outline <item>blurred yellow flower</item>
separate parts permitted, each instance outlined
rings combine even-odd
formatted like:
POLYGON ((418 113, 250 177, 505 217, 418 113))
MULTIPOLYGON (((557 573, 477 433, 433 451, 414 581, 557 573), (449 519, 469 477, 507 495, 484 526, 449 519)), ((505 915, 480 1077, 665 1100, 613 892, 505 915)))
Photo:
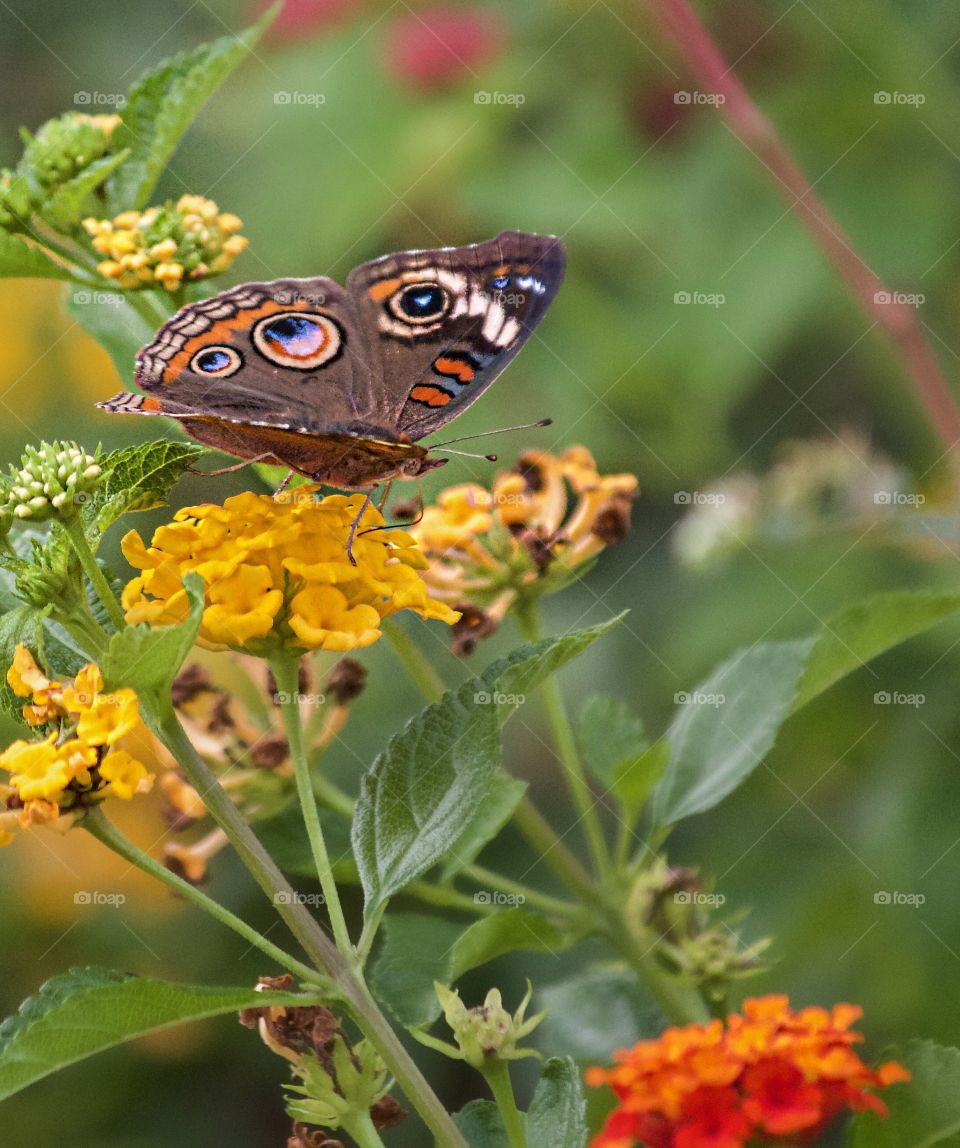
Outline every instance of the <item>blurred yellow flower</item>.
POLYGON ((514 468, 497 476, 490 491, 476 484, 460 484, 441 493, 435 506, 425 508, 421 521, 409 530, 430 562, 424 578, 434 596, 460 610, 464 618, 455 632, 455 648, 469 653, 478 637, 490 634, 519 596, 559 589, 590 560, 609 545, 622 539, 629 530, 631 505, 639 486, 632 474, 600 475, 590 451, 575 445, 558 455, 543 451, 525 451, 514 468))
POLYGON ((247 240, 236 233, 243 224, 234 213, 221 213, 215 202, 196 195, 182 195, 176 204, 149 207, 144 211, 124 211, 109 221, 89 217, 82 222, 95 251, 104 257, 98 265, 100 274, 128 289, 159 283, 169 290, 176 290, 184 280, 200 279, 226 270, 247 245, 247 240))
POLYGON ((9 783, 0 786, 0 845, 10 841, 15 823, 25 827, 55 820, 62 811, 72 811, 114 795, 125 800, 149 789, 153 779, 143 764, 115 743, 140 728, 138 702, 133 690, 124 689, 104 694, 102 676, 97 666, 89 663, 78 672, 72 684, 65 686, 46 677, 25 645, 19 643, 5 678, 17 696, 32 699, 22 710, 30 725, 56 726, 41 740, 16 740, 0 753, 0 768, 9 775, 9 783))
POLYGON ((247 492, 228 499, 222 506, 209 504, 181 509, 170 524, 158 528, 148 548, 134 530, 120 544, 128 561, 142 572, 124 587, 123 602, 128 622, 161 625, 182 621, 188 611, 183 576, 195 571, 206 584, 206 600, 200 634, 204 644, 266 654, 281 648, 347 650, 368 646, 381 637, 380 620, 404 608, 452 624, 459 614, 430 596, 418 572, 428 565, 409 534, 397 531, 369 533, 370 528, 384 525, 380 512, 368 505, 352 545, 356 566, 349 562, 346 549, 352 526, 362 503, 362 495, 314 497, 314 487, 302 486, 277 498, 247 492))

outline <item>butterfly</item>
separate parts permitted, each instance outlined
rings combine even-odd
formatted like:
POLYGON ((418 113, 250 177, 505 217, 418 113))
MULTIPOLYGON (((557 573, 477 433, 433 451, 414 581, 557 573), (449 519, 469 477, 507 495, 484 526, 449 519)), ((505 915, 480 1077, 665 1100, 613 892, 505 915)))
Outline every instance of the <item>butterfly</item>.
POLYGON ((137 355, 135 382, 143 394, 125 391, 98 405, 111 412, 172 417, 196 441, 243 459, 272 463, 341 489, 366 491, 395 478, 414 478, 448 461, 431 457, 419 441, 452 421, 493 383, 528 339, 560 287, 566 262, 560 239, 510 230, 487 242, 467 246, 403 251, 362 264, 350 272, 345 288, 325 277, 246 283, 180 309, 137 355))

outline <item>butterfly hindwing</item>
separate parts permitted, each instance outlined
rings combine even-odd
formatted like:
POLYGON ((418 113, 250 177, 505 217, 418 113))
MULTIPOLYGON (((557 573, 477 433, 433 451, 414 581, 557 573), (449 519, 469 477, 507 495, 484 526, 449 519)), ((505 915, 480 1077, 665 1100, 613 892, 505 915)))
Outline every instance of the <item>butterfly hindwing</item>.
POLYGON ((378 382, 383 422, 416 441, 446 424, 479 397, 518 353, 559 289, 564 274, 564 250, 560 239, 507 231, 491 241, 465 247, 403 252, 360 265, 348 277, 348 287, 355 300, 367 356, 378 382))

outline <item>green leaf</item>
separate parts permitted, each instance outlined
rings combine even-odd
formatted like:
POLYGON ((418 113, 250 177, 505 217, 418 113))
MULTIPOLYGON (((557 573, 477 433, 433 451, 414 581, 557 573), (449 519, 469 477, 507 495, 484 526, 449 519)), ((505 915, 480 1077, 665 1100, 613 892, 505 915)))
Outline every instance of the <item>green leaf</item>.
POLYGON ((912 1074, 912 1080, 905 1084, 893 1085, 882 1094, 890 1116, 883 1120, 873 1113, 864 1112, 854 1118, 849 1141, 851 1148, 930 1148, 950 1142, 960 1133, 960 1049, 937 1044, 928 1040, 915 1040, 907 1044, 904 1054, 895 1056, 912 1074))
POLYGON ((619 618, 601 625, 519 648, 484 671, 482 685, 471 680, 428 707, 393 738, 364 777, 352 827, 353 848, 365 896, 365 918, 369 921, 390 897, 445 857, 468 833, 469 826, 482 815, 494 788, 501 755, 499 727, 539 682, 588 647, 619 618))
POLYGON ((183 135, 207 100, 249 54, 275 17, 280 5, 274 5, 253 25, 238 35, 230 34, 165 61, 138 80, 131 90, 112 140, 114 149, 129 149, 129 158, 110 178, 109 189, 115 211, 143 207, 148 201, 161 174, 183 135))
POLYGON ((539 993, 538 1007, 541 1003, 548 1011, 540 1029, 540 1045, 545 1051, 569 1054, 581 1061, 599 1064, 609 1063, 612 1050, 630 1046, 643 1039, 654 1039, 667 1024, 657 1009, 641 990, 634 974, 620 967, 604 967, 591 970, 550 986, 539 993))
POLYGON ((666 735, 671 747, 669 762, 654 795, 654 822, 664 827, 714 807, 755 769, 772 746, 780 727, 790 712, 806 660, 814 641, 763 642, 734 655, 685 698, 666 735))
POLYGON ((439 1016, 441 1010, 434 988, 435 980, 447 985, 452 979, 452 963, 454 946, 462 931, 462 926, 445 919, 419 914, 393 914, 384 918, 383 941, 372 971, 371 980, 374 993, 400 1023, 409 1027, 429 1024, 439 1016))
POLYGON ((185 576, 184 583, 189 605, 189 614, 184 621, 176 625, 155 628, 146 624, 128 626, 112 635, 101 665, 105 682, 109 688, 132 688, 144 703, 144 710, 155 715, 169 706, 173 680, 194 646, 204 607, 204 584, 199 576, 192 573, 185 576))
POLYGON ((919 593, 907 591, 877 595, 845 610, 828 620, 817 636, 798 689, 793 709, 799 709, 838 680, 888 649, 917 635, 960 610, 960 593, 919 593))
MULTIPOLYGON (((474 1100, 469 1103, 459 1112, 454 1115, 454 1122, 463 1134, 470 1148, 510 1148, 510 1143, 497 1106, 490 1100, 474 1100)), ((548 1148, 545 1143, 541 1148, 548 1148)))
POLYGON ((466 972, 511 951, 545 952, 557 954, 570 948, 582 937, 583 931, 557 925, 540 913, 517 907, 512 907, 480 919, 470 926, 459 938, 453 948, 450 961, 451 980, 456 981, 466 972))
POLYGON ((6 670, 12 664, 14 648, 21 642, 36 653, 42 643, 42 611, 34 606, 23 604, 5 612, 0 618, 0 710, 22 724, 26 724, 21 712, 26 700, 16 695, 6 680, 6 670))
POLYGON ((527 783, 511 776, 501 769, 496 772, 492 778, 487 798, 477 816, 472 820, 458 840, 451 846, 441 868, 441 880, 447 882, 472 863, 485 846, 496 837, 509 820, 528 788, 527 783))
POLYGON ((131 306, 119 288, 106 288, 99 290, 87 287, 73 287, 66 294, 65 303, 68 312, 110 355, 121 381, 125 384, 133 376, 136 355, 140 348, 154 339, 154 328, 131 306))
POLYGON ((27 277, 34 278, 71 279, 72 275, 67 268, 46 255, 41 248, 30 243, 18 235, 0 230, 0 277, 27 277))
POLYGON ((21 1005, 19 1012, 0 1025, 0 1100, 54 1072, 101 1051, 137 1037, 184 1022, 217 1016, 253 1006, 320 1004, 323 1000, 315 995, 270 991, 259 993, 248 987, 231 988, 178 985, 100 968, 84 968, 54 978, 21 1005))
POLYGON ((126 513, 145 510, 164 505, 169 491, 184 473, 204 452, 204 448, 194 444, 179 441, 157 440, 111 452, 101 462, 103 479, 85 512, 85 520, 101 532, 126 513))
POLYGON ((104 156, 90 164, 71 179, 60 185, 38 209, 38 214, 57 231, 66 232, 72 230, 86 213, 85 208, 89 196, 98 187, 126 160, 130 150, 125 149, 118 152, 104 156))
MULTIPOLYGON (((316 880, 316 864, 304 823, 303 815, 298 800, 288 800, 280 811, 256 822, 258 838, 285 874, 316 880)), ((341 883, 358 885, 359 878, 352 854, 349 820, 326 808, 319 808, 322 829, 336 880, 341 883)))
POLYGON ((643 724, 622 701, 603 695, 597 695, 589 699, 580 715, 578 735, 586 764, 594 774, 620 802, 631 821, 635 820, 666 767, 669 756, 669 746, 663 741, 651 747, 644 731, 643 724))
POLYGON ((530 1145, 548 1145, 552 1148, 584 1148, 587 1139, 586 1106, 579 1069, 571 1057, 549 1059, 544 1066, 526 1118, 527 1140, 530 1145))

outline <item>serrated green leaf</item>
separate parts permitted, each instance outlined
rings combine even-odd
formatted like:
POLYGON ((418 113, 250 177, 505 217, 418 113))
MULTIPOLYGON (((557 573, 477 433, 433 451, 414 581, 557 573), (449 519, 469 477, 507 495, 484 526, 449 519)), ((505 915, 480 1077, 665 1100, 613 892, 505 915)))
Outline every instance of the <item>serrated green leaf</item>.
POLYGON ((146 714, 163 712, 170 704, 170 696, 173 680, 194 646, 201 622, 204 605, 204 584, 197 574, 189 574, 183 579, 189 605, 189 614, 182 623, 163 627, 152 627, 147 624, 128 626, 112 635, 101 665, 105 682, 112 689, 127 687, 135 691, 143 703, 146 714))
POLYGON ((892 1085, 882 1095, 889 1112, 888 1119, 881 1119, 875 1113, 863 1112, 854 1118, 849 1139, 850 1148, 927 1148, 953 1142, 960 1130, 960 1048, 939 1045, 928 1040, 915 1040, 908 1043, 902 1055, 893 1057, 912 1073, 909 1083, 892 1085))
POLYGON ((612 1051, 659 1035, 667 1023, 656 1007, 640 988, 635 975, 625 968, 605 967, 588 971, 544 989, 538 994, 538 1007, 546 1007, 547 1014, 540 1027, 540 1047, 547 1053, 569 1054, 578 1060, 598 1064, 609 1063, 612 1051))
POLYGON ((44 253, 43 249, 28 242, 21 236, 9 233, 0 229, 0 277, 18 277, 60 279, 68 280, 73 277, 67 268, 44 253))
POLYGON ((158 440, 118 450, 105 456, 101 462, 103 477, 97 491, 84 511, 85 520, 98 531, 103 531, 124 514, 164 505, 169 491, 192 463, 204 453, 204 448, 192 443, 166 440, 158 440))
POLYGON ((487 798, 479 812, 452 846, 441 867, 441 881, 448 881, 473 862, 485 846, 496 837, 510 819, 528 787, 527 783, 511 776, 502 770, 498 770, 492 778, 487 798))
POLYGON ((465 1138, 470 1148, 510 1148, 510 1142, 497 1106, 490 1100, 475 1100, 470 1102, 459 1112, 454 1115, 454 1122, 465 1138))
POLYGON ((549 1059, 545 1064, 526 1117, 527 1142, 531 1145, 548 1145, 552 1148, 585 1148, 587 1139, 586 1106, 579 1068, 571 1057, 549 1059))
POLYGON ((458 938, 451 954, 450 967, 451 979, 455 981, 468 971, 510 951, 547 952, 557 954, 570 948, 582 937, 584 931, 556 924, 541 913, 518 907, 512 907, 479 919, 458 938))
POLYGON ((183 53, 160 64, 137 81, 130 92, 112 139, 112 147, 129 150, 129 158, 113 175, 108 184, 114 211, 141 208, 147 203, 161 174, 183 135, 207 100, 249 54, 276 15, 280 5, 275 5, 253 25, 237 35, 231 34, 183 53))
POLYGON ((85 213, 85 207, 89 196, 98 187, 125 161, 129 154, 127 148, 94 161, 72 178, 59 186, 47 200, 38 207, 38 214, 57 231, 68 232, 77 225, 85 213))
POLYGON ((499 728, 533 688, 548 675, 583 651, 619 619, 605 624, 519 648, 484 671, 482 684, 470 681, 425 709, 393 738, 364 777, 352 827, 354 853, 365 895, 365 916, 368 921, 392 895, 444 858, 461 838, 489 800, 502 756, 499 728))
POLYGON ((454 946, 462 931, 462 926, 445 919, 419 914, 392 914, 384 919, 382 945, 373 966, 371 980, 374 993, 400 1023, 408 1027, 428 1024, 438 1017, 441 1010, 434 988, 435 981, 447 984, 453 979, 452 964, 454 946))
POLYGON ((98 290, 83 286, 70 288, 65 295, 65 304, 68 312, 110 355, 121 381, 125 385, 133 376, 136 354, 141 347, 153 340, 155 329, 127 301, 123 292, 118 288, 98 290))
POLYGON ((941 621, 960 611, 960 593, 920 593, 907 591, 877 595, 842 611, 827 621, 818 634, 798 689, 793 709, 799 709, 844 676, 885 651, 921 633, 941 621))
POLYGON ((48 981, 36 995, 23 1002, 18 1013, 0 1024, 0 1100, 5 1098, 52 1073, 106 1049, 145 1034, 188 1021, 221 1015, 252 1006, 322 1004, 322 1000, 314 995, 271 991, 260 993, 249 987, 228 988, 178 985, 100 968, 77 969, 48 981))
POLYGON ((799 682, 814 639, 803 641, 760 643, 730 658, 684 699, 665 736, 670 745, 670 759, 654 794, 653 815, 657 826, 668 826, 686 817, 710 810, 734 789, 761 763, 792 707, 799 682))

